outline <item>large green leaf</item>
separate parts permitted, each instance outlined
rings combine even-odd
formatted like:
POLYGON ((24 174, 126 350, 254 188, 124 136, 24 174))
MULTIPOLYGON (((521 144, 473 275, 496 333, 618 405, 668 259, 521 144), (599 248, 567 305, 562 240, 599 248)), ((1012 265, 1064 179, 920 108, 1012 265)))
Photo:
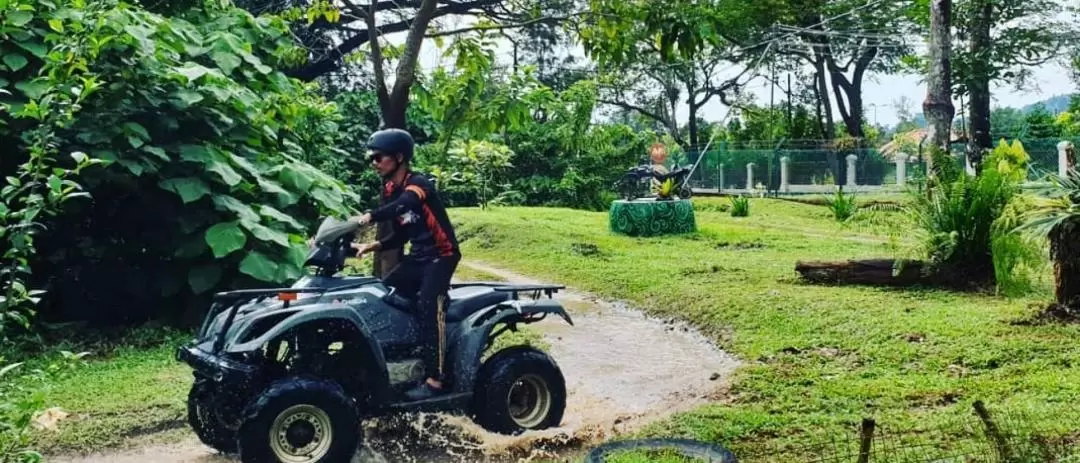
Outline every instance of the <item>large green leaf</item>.
POLYGON ((231 196, 225 195, 215 195, 213 201, 219 210, 226 210, 235 212, 241 221, 257 223, 260 221, 259 216, 250 206, 231 196))
POLYGON ((147 130, 141 124, 134 122, 127 122, 122 125, 124 131, 128 136, 129 141, 132 147, 137 148, 141 147, 146 142, 150 140, 151 138, 147 130))
POLYGON ((188 161, 201 163, 209 171, 216 173, 227 186, 234 186, 240 183, 244 179, 235 170, 231 168, 223 156, 212 148, 204 145, 182 145, 179 150, 182 159, 188 161))
POLYGON ((202 101, 204 97, 202 94, 194 90, 188 89, 182 89, 174 93, 174 99, 180 103, 180 108, 185 109, 202 101))
POLYGON ((210 193, 210 190, 202 180, 192 177, 185 177, 181 178, 175 178, 164 180, 159 182, 159 186, 164 189, 175 193, 180 196, 184 204, 193 202, 210 193))
POLYGON ((308 190, 314 182, 314 178, 308 173, 295 164, 291 166, 286 166, 279 172, 279 181, 291 190, 303 192, 308 190))
POLYGON ((29 99, 39 99, 50 86, 47 80, 42 78, 34 78, 36 79, 20 81, 15 84, 15 88, 23 92, 29 99))
POLYGON ((243 177, 221 159, 217 158, 206 164, 208 170, 217 174, 226 185, 231 186, 235 186, 243 180, 243 177))
POLYGON ((249 222, 245 221, 241 224, 250 231, 252 235, 261 240, 275 243, 281 246, 289 246, 289 241, 288 236, 286 233, 267 227, 256 222, 249 222))
POLYGON ((293 243, 289 248, 286 254, 287 260, 288 263, 297 268, 301 269, 307 259, 310 249, 305 243, 293 243))
POLYGON ((264 216, 286 224, 294 228, 301 231, 305 229, 301 224, 291 217, 284 213, 270 206, 264 205, 260 207, 260 214, 264 216))
POLYGON ((212 50, 210 53, 211 58, 219 68, 227 74, 232 73, 236 68, 242 64, 241 58, 235 54, 227 51, 217 50, 212 50))
POLYGON ((20 53, 14 52, 4 54, 3 58, 3 62, 13 71, 18 71, 25 67, 28 63, 28 59, 20 53))
POLYGON ((18 41, 17 44, 19 47, 29 52, 36 57, 41 58, 45 57, 48 51, 47 46, 42 42, 36 39, 18 41))
POLYGON ((277 271, 275 276, 277 281, 285 281, 294 280, 300 277, 303 273, 302 267, 294 265, 290 262, 278 264, 277 271))
POLYGON ((205 164, 212 159, 212 152, 206 146, 200 145, 181 145, 179 148, 179 152, 182 159, 187 161, 201 163, 205 164))
POLYGON ((9 25, 16 27, 23 27, 33 19, 33 13, 29 11, 21 10, 12 11, 7 14, 7 21, 9 25))
POLYGON ((344 208, 341 194, 336 190, 328 188, 318 188, 311 190, 310 195, 323 204, 323 206, 331 210, 341 210, 344 208))
POLYGON ((189 271, 188 278, 188 283, 194 294, 200 294, 210 289, 220 281, 223 272, 221 266, 217 264, 205 264, 193 268, 189 271))
POLYGON ((271 282, 276 281, 278 265, 265 255, 257 251, 252 251, 242 260, 239 270, 243 273, 262 281, 271 282))
POLYGON ((241 228, 239 221, 232 221, 217 224, 206 230, 205 237, 206 243, 210 246, 216 258, 222 257, 242 248, 246 243, 246 236, 241 228))

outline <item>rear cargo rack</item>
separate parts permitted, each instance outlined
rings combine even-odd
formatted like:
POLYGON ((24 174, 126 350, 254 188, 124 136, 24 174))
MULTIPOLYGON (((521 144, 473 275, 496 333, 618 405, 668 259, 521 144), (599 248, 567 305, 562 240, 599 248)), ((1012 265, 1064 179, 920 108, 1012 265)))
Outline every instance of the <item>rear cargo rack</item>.
POLYGON ((566 288, 562 285, 542 284, 509 284, 505 282, 465 282, 451 284, 450 288, 454 289, 466 287, 487 287, 498 292, 511 292, 514 299, 519 299, 519 293, 532 293, 532 299, 538 299, 542 293, 551 299, 555 293, 566 288))

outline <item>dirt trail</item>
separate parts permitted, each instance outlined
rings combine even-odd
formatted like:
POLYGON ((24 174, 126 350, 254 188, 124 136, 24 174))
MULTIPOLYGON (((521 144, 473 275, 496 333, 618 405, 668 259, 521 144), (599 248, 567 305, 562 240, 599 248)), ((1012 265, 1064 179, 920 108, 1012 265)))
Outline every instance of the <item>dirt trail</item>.
MULTIPOLYGON (((569 395, 564 421, 560 427, 515 437, 497 435, 484 431, 465 417, 441 415, 412 415, 365 425, 365 445, 353 462, 510 461, 540 457, 551 458, 577 448, 635 430, 648 423, 720 398, 729 376, 738 364, 737 360, 716 348, 691 328, 649 318, 618 303, 603 301, 593 296, 568 290, 556 296, 565 305, 575 324, 571 327, 555 316, 529 327, 543 334, 553 356, 567 379, 569 395)), ((149 445, 134 449, 86 456, 50 458, 46 461, 68 463, 188 462, 211 463, 237 461, 231 457, 218 455, 188 434, 181 442, 149 445)), ((470 261, 464 265, 515 283, 536 283, 540 281, 470 261)))

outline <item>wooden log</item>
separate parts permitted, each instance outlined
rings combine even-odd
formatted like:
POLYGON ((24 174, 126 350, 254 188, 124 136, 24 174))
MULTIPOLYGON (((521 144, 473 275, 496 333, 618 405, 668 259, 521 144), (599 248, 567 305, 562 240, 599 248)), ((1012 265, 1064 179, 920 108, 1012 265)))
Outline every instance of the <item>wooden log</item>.
POLYGON ((927 282, 927 278, 924 272, 926 265, 918 261, 908 261, 903 263, 896 275, 894 275, 896 259, 867 259, 865 260, 830 261, 800 261, 796 263, 795 270, 806 280, 813 283, 826 284, 860 284, 882 286, 909 286, 927 282))

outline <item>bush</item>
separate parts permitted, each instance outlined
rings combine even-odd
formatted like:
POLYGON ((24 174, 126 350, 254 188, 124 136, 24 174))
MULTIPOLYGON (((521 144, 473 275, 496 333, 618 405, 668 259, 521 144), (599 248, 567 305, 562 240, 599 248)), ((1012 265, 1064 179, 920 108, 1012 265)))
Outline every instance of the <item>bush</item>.
POLYGON ((838 188, 833 197, 825 199, 826 205, 832 213, 835 219, 840 222, 844 222, 854 216, 858 209, 854 194, 846 195, 838 188))
POLYGON ((750 210, 750 203, 748 198, 741 196, 736 197, 731 197, 731 204, 730 215, 733 217, 745 217, 749 216, 750 210))
MULTIPOLYGON (((0 83, 14 91, 9 104, 16 110, 43 105, 37 98, 63 78, 55 73, 37 76, 45 58, 72 53, 56 40, 65 28, 93 27, 85 44, 95 51, 81 65, 104 80, 70 123, 55 135, 61 152, 82 151, 105 164, 82 172, 82 181, 94 201, 71 205, 59 216, 45 222, 48 230, 39 236, 40 254, 33 259, 34 283, 50 290, 41 314, 53 319, 85 319, 104 322, 134 321, 206 308, 207 294, 221 288, 283 282, 299 276, 306 251, 304 241, 319 215, 343 212, 355 198, 340 183, 304 161, 332 157, 337 129, 336 108, 307 87, 274 70, 303 58, 303 50, 295 46, 282 19, 254 16, 235 7, 209 5, 169 19, 114 0, 95 1, 93 11, 73 1, 52 3, 39 0, 18 32, 18 51, 8 44, 7 56, 20 55, 18 70, 9 64, 0 74, 0 83)), ((28 155, 24 120, 9 120, 0 131, 0 144, 16 148, 0 167, 6 176, 28 155)))
POLYGON ((1032 254, 1026 245, 1009 237, 1008 216, 1003 219, 1003 213, 1014 198, 1018 196, 1027 171, 1027 157, 1018 141, 1010 145, 1003 141, 984 159, 982 171, 976 176, 969 176, 941 150, 932 150, 933 162, 938 171, 928 194, 912 192, 912 203, 908 210, 922 236, 921 245, 922 251, 934 269, 949 278, 977 284, 997 284, 1032 254))

